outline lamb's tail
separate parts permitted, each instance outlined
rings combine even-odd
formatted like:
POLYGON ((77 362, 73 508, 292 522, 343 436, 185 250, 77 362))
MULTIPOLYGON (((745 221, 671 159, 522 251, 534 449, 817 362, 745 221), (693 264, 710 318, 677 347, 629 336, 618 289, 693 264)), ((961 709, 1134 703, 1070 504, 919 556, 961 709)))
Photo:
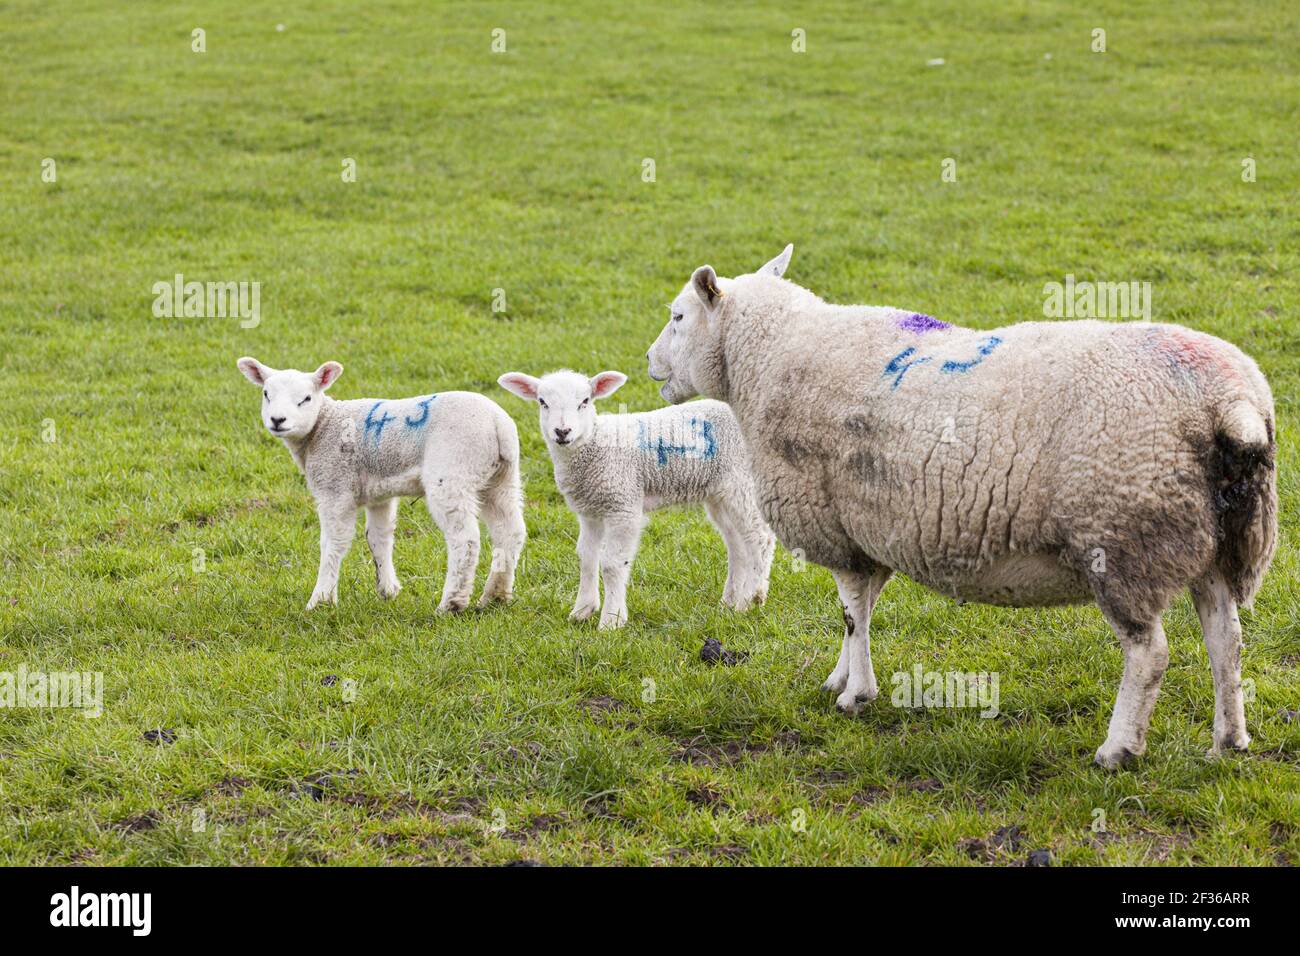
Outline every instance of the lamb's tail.
POLYGON ((1278 534, 1276 472, 1276 441, 1270 401, 1263 412, 1255 402, 1243 398, 1231 402, 1220 411, 1210 470, 1214 505, 1219 517, 1219 542, 1216 563, 1228 582, 1232 595, 1239 605, 1250 605, 1275 552, 1278 534))
POLYGON ((495 417, 495 425, 499 459, 496 472, 490 481, 485 497, 502 509, 522 509, 523 498, 518 431, 512 419, 502 410, 495 417))

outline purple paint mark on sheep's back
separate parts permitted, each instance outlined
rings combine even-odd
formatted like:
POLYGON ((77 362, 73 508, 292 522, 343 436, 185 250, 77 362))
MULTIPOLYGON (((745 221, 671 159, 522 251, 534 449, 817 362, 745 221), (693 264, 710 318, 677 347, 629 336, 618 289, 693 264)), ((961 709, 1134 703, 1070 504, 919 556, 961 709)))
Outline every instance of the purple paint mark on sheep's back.
POLYGON ((896 327, 917 334, 946 329, 951 326, 947 323, 936 319, 928 315, 920 313, 911 313, 895 320, 896 327))

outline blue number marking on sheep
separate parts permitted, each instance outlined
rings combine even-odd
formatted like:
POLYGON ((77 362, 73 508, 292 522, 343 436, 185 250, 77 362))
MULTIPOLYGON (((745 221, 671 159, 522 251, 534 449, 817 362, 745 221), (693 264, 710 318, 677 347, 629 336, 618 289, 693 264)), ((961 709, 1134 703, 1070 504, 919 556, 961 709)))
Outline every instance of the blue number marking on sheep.
POLYGON ((963 373, 978 365, 1002 343, 1001 339, 996 336, 989 336, 979 345, 977 357, 969 361, 961 362, 951 360, 945 361, 941 367, 941 371, 951 373, 959 372, 963 373))
POLYGON ((883 376, 895 375, 894 381, 891 386, 891 390, 896 390, 901 382, 906 371, 911 367, 931 361, 930 357, 923 356, 910 361, 905 361, 918 351, 914 347, 908 347, 891 359, 884 369, 883 376))
POLYGON ((672 444, 661 435, 655 437, 653 441, 648 436, 645 422, 638 423, 638 447, 645 451, 654 451, 657 463, 661 467, 666 466, 671 456, 692 457, 710 460, 715 457, 717 448, 712 421, 691 418, 689 422, 696 442, 691 444, 672 444))
POLYGON ((381 438, 384 427, 387 423, 395 420, 394 416, 389 416, 386 411, 381 413, 381 417, 377 419, 373 417, 375 412, 384 404, 383 400, 375 402, 367 412, 364 424, 364 434, 368 437, 373 429, 374 433, 374 441, 377 445, 381 438))
POLYGON ((437 395, 431 395, 426 398, 418 400, 416 404, 422 409, 421 414, 419 418, 414 419, 410 416, 404 416, 404 423, 409 428, 417 428, 422 426, 426 423, 429 416, 429 405, 436 399, 437 395))

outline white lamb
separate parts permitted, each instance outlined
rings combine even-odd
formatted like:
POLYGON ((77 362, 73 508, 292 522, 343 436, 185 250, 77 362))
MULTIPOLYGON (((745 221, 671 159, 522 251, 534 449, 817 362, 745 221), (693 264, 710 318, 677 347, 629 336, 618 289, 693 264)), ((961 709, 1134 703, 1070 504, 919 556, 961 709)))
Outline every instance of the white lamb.
POLYGON ((366 510, 366 538, 374 559, 379 595, 390 599, 401 589, 391 559, 399 498, 421 496, 447 541, 447 570, 439 611, 462 611, 470 602, 480 547, 479 513, 487 526, 493 548, 491 567, 479 604, 511 600, 516 565, 527 535, 522 512, 517 427, 494 401, 472 392, 451 392, 398 400, 361 399, 336 402, 324 393, 343 372, 339 362, 326 362, 313 373, 269 368, 249 356, 236 363, 245 376, 262 390, 262 420, 269 432, 282 440, 303 473, 317 506, 321 532, 321 556, 317 580, 307 608, 336 602, 339 569, 353 539, 358 508, 366 510))
POLYGON ((539 379, 516 371, 501 376, 498 383, 519 397, 539 404, 541 429, 552 459, 556 484, 579 520, 580 586, 570 618, 583 621, 600 608, 600 578, 603 574, 605 603, 599 622, 600 629, 621 627, 627 621, 626 588, 644 520, 644 514, 662 506, 701 503, 723 537, 728 553, 728 571, 722 602, 738 610, 765 601, 775 537, 759 515, 745 451, 735 419, 724 403, 707 401, 645 413, 597 416, 594 401, 609 396, 627 380, 625 375, 610 370, 589 378, 571 371, 557 371, 539 379))
POLYGON ((1125 671, 1098 764, 1112 768, 1144 752, 1149 721, 1169 655, 1160 615, 1182 589, 1189 587, 1200 618, 1215 683, 1214 752, 1248 746, 1241 681, 1238 606, 1252 599, 1271 560, 1277 537, 1274 407, 1269 387, 1253 360, 1222 340, 1175 325, 1081 321, 1029 322, 989 331, 955 327, 917 313, 889 308, 831 305, 782 277, 791 248, 755 273, 728 280, 700 266, 673 303, 672 318, 649 352, 649 370, 670 402, 701 394, 729 403, 744 433, 764 514, 783 543, 832 570, 845 608, 846 632, 838 664, 825 684, 850 714, 878 693, 869 652, 869 619, 877 597, 894 570, 957 599, 1021 606, 1095 601, 1120 639, 1125 671))

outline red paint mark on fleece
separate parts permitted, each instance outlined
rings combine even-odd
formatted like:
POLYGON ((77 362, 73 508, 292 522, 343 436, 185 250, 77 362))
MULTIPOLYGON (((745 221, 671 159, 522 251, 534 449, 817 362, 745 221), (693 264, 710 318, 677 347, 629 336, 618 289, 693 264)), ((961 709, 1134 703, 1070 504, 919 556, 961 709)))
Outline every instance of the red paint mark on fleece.
POLYGON ((1239 380, 1240 374, 1232 357, 1223 350, 1212 339, 1179 330, 1159 330, 1153 343, 1153 351, 1178 365, 1200 372, 1213 374, 1239 380))

